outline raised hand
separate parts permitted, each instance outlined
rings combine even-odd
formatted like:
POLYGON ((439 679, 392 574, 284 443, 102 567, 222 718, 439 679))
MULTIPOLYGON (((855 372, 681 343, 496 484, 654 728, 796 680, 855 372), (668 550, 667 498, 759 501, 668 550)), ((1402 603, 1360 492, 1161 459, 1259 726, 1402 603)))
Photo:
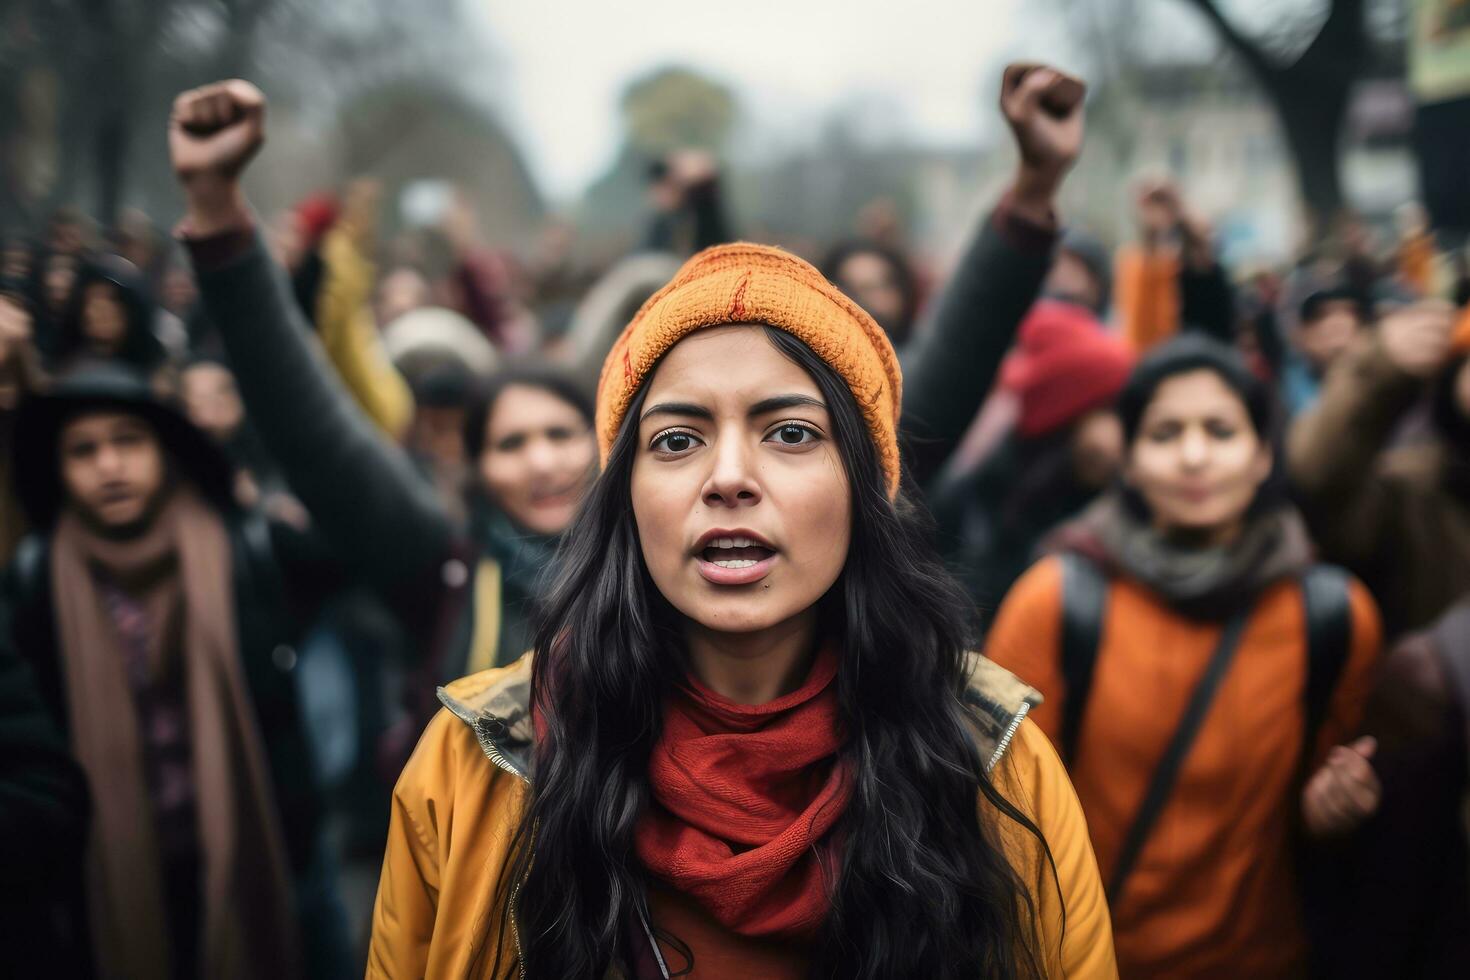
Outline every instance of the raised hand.
POLYGON ((1306 829, 1314 837, 1333 837, 1350 833, 1377 810, 1382 796, 1381 785, 1370 763, 1377 747, 1376 739, 1363 736, 1347 746, 1336 746, 1331 750, 1325 763, 1308 781, 1303 791, 1302 810, 1306 829))
POLYGON ((1047 213, 1066 173, 1075 163, 1083 145, 1086 85, 1081 80, 1046 66, 1017 63, 1006 67, 1002 80, 1000 107, 1012 131, 1020 153, 1021 165, 1016 187, 1017 202, 1031 209, 1042 207, 1047 213))
POLYGON ((205 235, 237 224, 249 220, 239 185, 239 176, 264 142, 265 97, 256 86, 243 80, 234 79, 187 91, 176 97, 169 123, 169 151, 174 170, 184 190, 188 210, 187 221, 193 234, 205 235))
POLYGON ((1382 321, 1379 328, 1380 343, 1390 362, 1407 375, 1419 378, 1429 378, 1437 373, 1449 357, 1456 327, 1454 306, 1442 300, 1424 300, 1391 312, 1382 321))

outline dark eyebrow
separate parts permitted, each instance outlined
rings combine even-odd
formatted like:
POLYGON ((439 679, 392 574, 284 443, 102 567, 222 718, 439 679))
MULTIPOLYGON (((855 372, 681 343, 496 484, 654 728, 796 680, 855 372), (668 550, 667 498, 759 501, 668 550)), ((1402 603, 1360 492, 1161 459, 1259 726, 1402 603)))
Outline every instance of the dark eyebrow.
POLYGON ((787 394, 764 399, 752 406, 748 413, 751 418, 796 407, 811 407, 820 409, 825 411, 827 407, 821 400, 804 395, 794 394, 787 394))
POLYGON ((707 420, 713 420, 713 414, 708 408, 692 403, 658 403, 646 409, 641 417, 640 422, 654 415, 660 414, 699 418, 707 420))

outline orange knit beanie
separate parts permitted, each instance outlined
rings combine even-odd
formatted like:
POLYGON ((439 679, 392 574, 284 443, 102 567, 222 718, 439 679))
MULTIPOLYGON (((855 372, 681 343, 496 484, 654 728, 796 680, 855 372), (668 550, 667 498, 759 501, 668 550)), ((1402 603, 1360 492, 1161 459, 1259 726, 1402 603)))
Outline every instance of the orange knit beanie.
POLYGON ((886 335, 872 317, 832 285, 810 264, 778 248, 738 242, 706 249, 688 260, 671 281, 644 304, 619 337, 605 360, 597 392, 596 425, 601 459, 604 466, 631 400, 661 357, 681 339, 701 328, 735 324, 763 324, 778 328, 801 340, 846 381, 866 422, 885 475, 890 499, 897 495, 900 469, 897 433, 902 383, 897 357, 886 335))

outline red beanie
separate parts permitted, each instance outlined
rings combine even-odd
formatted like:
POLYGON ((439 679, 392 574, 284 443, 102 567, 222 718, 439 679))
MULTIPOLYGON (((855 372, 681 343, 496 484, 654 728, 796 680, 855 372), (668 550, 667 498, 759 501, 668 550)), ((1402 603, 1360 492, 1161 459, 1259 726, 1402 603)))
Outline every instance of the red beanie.
POLYGON ((1000 384, 1020 397, 1021 409, 1018 430, 1023 437, 1036 438, 1061 429, 1088 412, 1112 403, 1123 387, 1134 365, 1134 356, 1125 341, 1107 332, 1089 309, 1074 304, 1050 300, 1038 301, 1021 325, 1016 346, 1003 365, 1000 384))
POLYGON ((298 202, 294 210, 303 231, 307 247, 314 248, 337 221, 340 213, 340 206, 336 197, 327 191, 311 195, 298 202))

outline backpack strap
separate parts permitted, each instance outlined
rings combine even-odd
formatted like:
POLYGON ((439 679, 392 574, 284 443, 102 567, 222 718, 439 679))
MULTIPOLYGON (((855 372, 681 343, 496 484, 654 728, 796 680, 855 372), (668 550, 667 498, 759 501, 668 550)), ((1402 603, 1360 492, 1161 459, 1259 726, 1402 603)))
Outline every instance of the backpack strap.
POLYGON ((1060 753, 1064 763, 1070 765, 1075 759, 1082 718, 1089 696, 1103 629, 1108 583, 1101 569, 1090 559, 1071 551, 1059 555, 1062 569, 1061 671, 1065 685, 1065 695, 1061 704, 1060 753))
POLYGON ((1151 831, 1170 796, 1183 763, 1191 748, 1233 660, 1249 618, 1250 607, 1232 616, 1227 622, 1203 676, 1196 686, 1182 718, 1151 778, 1142 803, 1124 838, 1107 892, 1110 901, 1117 902, 1151 831))
POLYGON ((1305 724, 1303 731, 1302 757, 1304 765, 1309 764, 1316 742, 1316 737, 1326 719, 1331 699, 1350 653, 1352 636, 1352 618, 1348 574, 1343 570, 1331 565, 1313 565, 1301 578, 1307 633, 1307 677, 1303 695, 1305 724))

